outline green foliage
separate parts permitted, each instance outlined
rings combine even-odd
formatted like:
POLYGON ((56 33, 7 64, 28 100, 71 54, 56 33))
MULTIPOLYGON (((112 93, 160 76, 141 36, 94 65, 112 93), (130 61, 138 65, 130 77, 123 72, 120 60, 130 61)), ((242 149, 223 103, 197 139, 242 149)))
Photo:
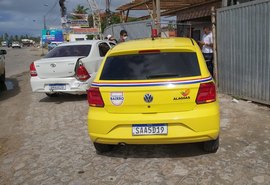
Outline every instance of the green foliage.
POLYGON ((0 42, 5 41, 11 42, 13 41, 17 41, 21 42, 22 39, 28 39, 33 40, 37 43, 39 43, 40 39, 40 37, 27 36, 29 35, 25 34, 27 35, 9 35, 8 33, 4 33, 6 34, 0 35, 0 42))
MULTIPOLYGON (((115 24, 121 23, 120 16, 120 15, 114 12, 109 13, 111 14, 106 14, 106 16, 102 19, 101 24, 101 29, 103 33, 104 29, 110 25, 115 24)), ((138 18, 130 17, 129 17, 127 21, 128 22, 132 22, 140 20, 138 18)))
POLYGON ((15 41, 19 41, 19 39, 18 35, 15 35, 14 38, 15 41))
POLYGON ((139 21, 139 19, 134 17, 128 17, 127 23, 128 22, 132 22, 139 21))
MULTIPOLYGON (((78 14, 89 14, 87 13, 89 9, 90 8, 83 7, 85 6, 78 4, 80 5, 76 5, 78 6, 74 9, 73 8, 73 13, 78 14)), ((72 16, 72 19, 81 19, 81 17, 79 16, 72 16)))
POLYGON ((111 12, 113 13, 107 14, 106 15, 101 21, 101 27, 102 33, 106 27, 113 24, 117 24, 121 22, 120 20, 120 16, 118 14, 111 12))
POLYGON ((87 35, 87 40, 93 40, 94 36, 95 35, 87 35))
POLYGON ((90 14, 89 13, 88 19, 89 27, 94 27, 94 25, 93 16, 90 14))
POLYGON ((82 14, 87 14, 87 12, 89 9, 90 8, 86 8, 82 5, 77 5, 77 6, 74 10, 73 8, 73 13, 82 14))

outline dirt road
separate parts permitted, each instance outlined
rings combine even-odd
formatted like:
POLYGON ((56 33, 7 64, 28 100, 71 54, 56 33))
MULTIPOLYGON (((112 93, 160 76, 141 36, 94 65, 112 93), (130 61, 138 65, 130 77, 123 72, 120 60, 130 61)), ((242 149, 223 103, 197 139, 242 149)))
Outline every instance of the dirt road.
MULTIPOLYGON (((237 103, 232 102, 232 97, 220 94, 221 114, 221 146, 216 154, 205 154, 200 148, 200 144, 167 145, 131 146, 121 147, 114 151, 103 155, 97 155, 87 133, 86 119, 88 106, 86 100, 86 96, 63 95, 56 98, 49 98, 42 94, 35 94, 31 92, 28 72, 7 77, 8 81, 14 86, 0 95, 0 184, 68 184, 72 185, 91 184, 143 184, 147 185, 152 184, 172 185, 177 184, 238 184, 270 184, 270 116, 268 107, 246 102, 241 100, 237 103)), ((34 51, 29 49, 24 60, 33 61, 38 55, 39 51, 34 51)), ((18 49, 9 53, 8 59, 19 64, 18 49)))

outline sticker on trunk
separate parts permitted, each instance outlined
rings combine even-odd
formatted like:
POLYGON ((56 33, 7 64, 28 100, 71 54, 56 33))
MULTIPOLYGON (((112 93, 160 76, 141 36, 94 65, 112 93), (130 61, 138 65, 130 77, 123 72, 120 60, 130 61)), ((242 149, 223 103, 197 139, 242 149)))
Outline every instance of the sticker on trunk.
POLYGON ((111 92, 110 99, 111 103, 116 106, 119 106, 123 104, 124 100, 123 92, 111 92))

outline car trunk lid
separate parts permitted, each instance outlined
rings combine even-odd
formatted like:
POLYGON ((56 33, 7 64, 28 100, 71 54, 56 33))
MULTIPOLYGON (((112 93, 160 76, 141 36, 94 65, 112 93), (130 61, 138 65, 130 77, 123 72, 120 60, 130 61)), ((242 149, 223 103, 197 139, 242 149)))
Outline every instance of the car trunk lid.
POLYGON ((211 77, 202 77, 196 53, 197 52, 185 50, 164 51, 156 50, 149 50, 145 51, 140 51, 134 54, 125 54, 107 57, 98 80, 91 85, 94 87, 98 87, 104 103, 104 109, 111 113, 117 113, 126 114, 135 113, 150 114, 168 112, 176 112, 193 110, 196 106, 196 97, 201 83, 211 81, 211 77))
POLYGON ((41 78, 55 78, 70 77, 75 75, 75 67, 77 62, 80 57, 61 57, 59 58, 46 58, 35 62, 35 66, 37 71, 38 76, 41 78))
POLYGON ((194 80, 190 80, 185 82, 195 83, 189 85, 171 82, 165 82, 162 84, 155 86, 151 86, 123 87, 101 87, 99 88, 102 98, 104 102, 104 107, 107 112, 114 113, 124 113, 128 114, 133 113, 138 113, 147 114, 152 113, 179 112, 193 110, 196 106, 196 99, 200 83, 194 80))

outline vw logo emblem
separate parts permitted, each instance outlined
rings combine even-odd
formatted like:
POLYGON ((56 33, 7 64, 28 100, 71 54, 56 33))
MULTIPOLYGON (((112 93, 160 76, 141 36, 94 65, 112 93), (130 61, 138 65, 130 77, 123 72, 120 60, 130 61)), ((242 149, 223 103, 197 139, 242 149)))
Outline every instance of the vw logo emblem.
POLYGON ((150 94, 145 94, 144 97, 144 101, 147 103, 149 103, 153 101, 153 96, 150 94))
POLYGON ((56 67, 56 64, 51 64, 49 65, 53 68, 56 67))

